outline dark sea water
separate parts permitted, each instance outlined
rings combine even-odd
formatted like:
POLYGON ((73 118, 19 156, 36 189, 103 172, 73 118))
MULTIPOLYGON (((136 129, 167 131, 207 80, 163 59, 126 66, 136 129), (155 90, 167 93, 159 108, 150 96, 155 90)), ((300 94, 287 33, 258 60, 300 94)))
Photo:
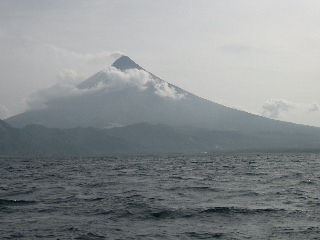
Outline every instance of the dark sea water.
POLYGON ((0 158, 0 239, 218 239, 320 239, 320 154, 230 154, 228 155, 196 156, 138 157, 34 158, 0 158))

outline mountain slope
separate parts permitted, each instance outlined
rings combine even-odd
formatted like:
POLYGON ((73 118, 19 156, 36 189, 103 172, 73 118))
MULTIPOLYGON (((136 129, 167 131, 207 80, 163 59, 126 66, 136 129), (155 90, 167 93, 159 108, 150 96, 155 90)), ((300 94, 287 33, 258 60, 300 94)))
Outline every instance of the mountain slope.
POLYGON ((316 128, 273 120, 226 107, 216 103, 203 99, 164 81, 152 74, 147 72, 127 56, 122 56, 110 67, 98 73, 76 86, 78 94, 60 98, 52 99, 46 103, 46 108, 28 111, 6 119, 7 122, 16 127, 23 127, 29 124, 40 124, 49 127, 67 128, 74 127, 91 127, 104 128, 113 125, 128 125, 143 122, 154 124, 164 124, 172 126, 182 126, 187 125, 192 127, 203 128, 219 131, 238 131, 259 134, 263 133, 308 134, 320 136, 320 129, 316 128))

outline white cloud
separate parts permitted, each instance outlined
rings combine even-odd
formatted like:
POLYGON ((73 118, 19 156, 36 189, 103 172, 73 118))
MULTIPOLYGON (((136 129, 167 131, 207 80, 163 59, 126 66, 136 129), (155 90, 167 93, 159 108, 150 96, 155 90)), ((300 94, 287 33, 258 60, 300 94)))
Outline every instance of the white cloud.
POLYGON ((101 62, 105 62, 106 60, 107 59, 111 57, 112 58, 116 60, 125 54, 118 52, 99 52, 101 53, 91 54, 85 54, 84 56, 87 61, 94 64, 101 62))
POLYGON ((143 70, 134 69, 130 69, 123 72, 114 67, 109 67, 103 71, 105 73, 107 81, 100 82, 105 86, 105 90, 108 91, 120 91, 125 88, 129 87, 133 87, 137 88, 142 91, 146 89, 147 88, 147 84, 154 81, 149 73, 143 70))
POLYGON ((60 72, 57 76, 58 80, 62 82, 77 83, 84 80, 86 77, 87 79, 87 75, 78 73, 74 70, 70 69, 64 69, 64 70, 60 72))
POLYGON ((0 106, 0 119, 4 119, 8 118, 11 114, 10 111, 5 107, 7 106, 1 105, 0 106))
POLYGON ((111 66, 103 71, 105 73, 107 81, 100 82, 99 88, 104 89, 106 91, 120 91, 125 88, 130 87, 136 88, 141 91, 145 90, 149 87, 151 87, 155 90, 154 92, 157 96, 170 99, 179 100, 185 98, 186 94, 178 93, 175 88, 171 86, 166 82, 162 81, 158 79, 154 79, 149 73, 143 70, 134 69, 130 69, 123 71, 121 71, 116 68, 111 66))
POLYGON ((134 69, 130 69, 123 71, 121 71, 116 68, 111 66, 107 68, 107 69, 103 71, 106 75, 107 81, 100 82, 100 88, 106 91, 120 91, 125 88, 130 87, 136 88, 141 91, 145 90, 149 87, 153 88, 156 95, 160 97, 165 98, 176 100, 180 100, 186 97, 186 93, 178 93, 174 87, 169 85, 168 83, 158 79, 154 79, 149 73, 143 70, 134 69))
POLYGON ((155 94, 161 97, 175 99, 182 99, 186 97, 186 94, 178 94, 175 88, 174 87, 170 87, 167 82, 157 82, 155 83, 154 84, 154 88, 156 89, 155 94))
POLYGON ((36 92, 32 93, 26 101, 27 109, 28 110, 38 109, 45 108, 47 103, 50 101, 55 99, 67 97, 81 95, 84 91, 79 89, 74 85, 69 83, 58 83, 48 88, 42 89, 37 90, 36 92))
POLYGON ((262 109, 263 107, 263 111, 262 115, 268 117, 274 118, 278 118, 279 116, 282 112, 286 112, 295 107, 295 104, 292 103, 288 101, 281 99, 270 99, 263 104, 262 109))
POLYGON ((318 112, 320 109, 320 108, 319 104, 315 103, 311 104, 310 108, 307 110, 310 112, 318 112))
POLYGON ((78 88, 77 85, 79 82, 78 80, 83 78, 83 75, 80 75, 72 70, 65 70, 58 75, 60 82, 59 82, 48 88, 40 89, 30 95, 26 102, 27 110, 45 108, 48 102, 56 99, 77 96, 84 94, 92 94, 98 92, 118 92, 126 88, 135 88, 140 91, 143 91, 150 87, 158 97, 160 97, 175 100, 180 100, 186 97, 186 94, 178 93, 174 87, 169 86, 167 82, 163 82, 157 79, 155 79, 147 72, 143 70, 131 69, 125 71, 121 71, 112 66, 102 71, 103 75, 91 88, 78 88))
POLYGON ((312 104, 304 103, 296 103, 292 102, 282 99, 270 99, 264 103, 262 107, 263 109, 262 115, 268 117, 273 118, 277 118, 284 117, 285 114, 291 113, 291 114, 295 113, 295 114, 299 112, 301 114, 309 112, 318 112, 320 109, 319 105, 316 103, 310 103, 312 104))
POLYGON ((82 61, 86 61, 87 63, 98 64, 104 64, 110 60, 110 59, 115 60, 124 55, 123 53, 119 52, 110 52, 106 51, 95 53, 84 53, 76 52, 64 49, 51 44, 44 44, 43 46, 55 54, 56 54, 64 58, 71 58, 76 59, 82 61))

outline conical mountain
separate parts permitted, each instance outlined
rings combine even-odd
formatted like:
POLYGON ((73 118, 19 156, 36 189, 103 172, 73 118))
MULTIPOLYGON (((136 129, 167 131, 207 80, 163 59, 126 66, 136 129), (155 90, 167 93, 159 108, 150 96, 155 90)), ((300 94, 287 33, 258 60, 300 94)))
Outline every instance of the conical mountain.
POLYGON ((150 73, 126 56, 122 56, 109 67, 99 72, 75 87, 72 95, 53 99, 46 102, 46 108, 31 110, 6 119, 7 122, 16 127, 23 127, 29 124, 38 124, 50 127, 66 128, 75 127, 90 127, 107 128, 113 126, 121 126, 144 122, 152 124, 164 124, 172 126, 185 126, 226 131, 238 131, 252 133, 270 132, 268 133, 312 134, 320 132, 318 128, 305 126, 273 120, 226 107, 216 103, 203 99, 164 81, 150 73))
MULTIPOLYGON (((125 71, 131 69, 136 69, 146 71, 128 57, 126 56, 122 56, 113 63, 112 66, 113 67, 121 71, 125 71)), ((77 87, 81 89, 86 89, 94 87, 94 86, 100 82, 103 82, 109 79, 107 77, 105 72, 103 71, 101 71, 99 72, 88 79, 79 84, 77 87)))
POLYGON ((145 70, 133 61, 127 56, 121 56, 120 58, 115 61, 112 65, 114 67, 122 71, 129 70, 127 69, 132 69, 145 70))

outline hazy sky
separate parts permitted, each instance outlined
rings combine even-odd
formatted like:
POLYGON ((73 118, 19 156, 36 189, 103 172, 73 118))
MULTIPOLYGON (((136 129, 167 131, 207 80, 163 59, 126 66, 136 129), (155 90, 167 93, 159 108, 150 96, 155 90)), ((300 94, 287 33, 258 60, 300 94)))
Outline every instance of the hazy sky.
POLYGON ((161 78, 199 96, 228 106, 277 119, 311 125, 320 126, 320 1, 282 0, 252 0, 248 1, 236 0, 232 1, 196 0, 163 0, 159 1, 141 0, 88 1, 2 0, 0 4, 0 67, 1 74, 0 101, 0 119, 25 111, 27 101, 34 92, 61 82, 79 82, 111 64, 119 57, 119 53, 124 53, 144 68, 161 78))

